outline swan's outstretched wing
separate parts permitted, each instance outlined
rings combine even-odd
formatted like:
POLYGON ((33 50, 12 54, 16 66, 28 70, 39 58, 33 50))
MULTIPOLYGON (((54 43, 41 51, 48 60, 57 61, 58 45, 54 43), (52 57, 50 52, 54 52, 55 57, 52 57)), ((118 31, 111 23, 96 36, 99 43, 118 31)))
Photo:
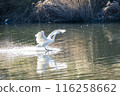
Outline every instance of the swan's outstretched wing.
POLYGON ((63 33, 67 30, 63 29, 57 29, 55 30, 48 35, 47 39, 51 39, 53 35, 61 33, 63 33))
POLYGON ((40 44, 43 44, 47 39, 45 35, 44 36, 44 31, 40 31, 42 32, 38 32, 35 36, 36 38, 36 42, 40 44))

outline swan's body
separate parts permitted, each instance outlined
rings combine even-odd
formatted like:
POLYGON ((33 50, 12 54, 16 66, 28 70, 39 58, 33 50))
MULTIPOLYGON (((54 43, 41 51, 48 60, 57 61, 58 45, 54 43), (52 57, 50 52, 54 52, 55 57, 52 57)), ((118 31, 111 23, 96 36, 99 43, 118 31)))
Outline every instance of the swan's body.
POLYGON ((63 33, 67 30, 62 29, 58 29, 56 30, 55 30, 48 35, 48 37, 45 36, 44 31, 39 32, 35 35, 36 39, 37 44, 38 43, 37 47, 44 47, 47 51, 46 47, 48 46, 55 41, 55 39, 56 35, 60 33, 63 33))

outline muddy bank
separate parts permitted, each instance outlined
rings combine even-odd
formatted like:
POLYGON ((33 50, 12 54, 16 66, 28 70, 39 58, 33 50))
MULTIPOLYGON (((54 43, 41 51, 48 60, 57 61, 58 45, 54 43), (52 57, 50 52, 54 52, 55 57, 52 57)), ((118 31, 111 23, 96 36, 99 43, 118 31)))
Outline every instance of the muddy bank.
POLYGON ((47 23, 66 22, 74 23, 73 22, 77 23, 82 22, 105 22, 120 21, 120 5, 119 7, 120 2, 119 0, 114 2, 111 0, 109 3, 109 0, 41 0, 43 1, 35 0, 24 0, 24 3, 23 0, 5 0, 8 1, 10 2, 4 2, 6 1, 4 0, 1 2, 0 9, 0 22, 5 23, 43 23, 47 23))

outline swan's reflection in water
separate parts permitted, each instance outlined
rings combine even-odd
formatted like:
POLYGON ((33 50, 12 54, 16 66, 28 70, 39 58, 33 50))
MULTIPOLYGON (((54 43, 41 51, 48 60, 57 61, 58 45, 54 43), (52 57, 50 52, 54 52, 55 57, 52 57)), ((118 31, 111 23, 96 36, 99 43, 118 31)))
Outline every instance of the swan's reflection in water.
POLYGON ((37 73, 40 74, 47 71, 59 71, 61 69, 67 68, 67 67, 66 63, 57 63, 55 59, 54 59, 48 55, 44 54, 46 55, 40 55, 40 54, 36 57, 38 57, 37 60, 37 73))

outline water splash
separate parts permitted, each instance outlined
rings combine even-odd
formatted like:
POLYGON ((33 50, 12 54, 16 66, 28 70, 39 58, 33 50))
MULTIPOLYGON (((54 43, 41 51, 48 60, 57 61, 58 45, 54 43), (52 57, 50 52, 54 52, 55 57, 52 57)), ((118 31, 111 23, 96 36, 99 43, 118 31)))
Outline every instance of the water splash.
POLYGON ((0 53, 5 54, 6 54, 10 57, 23 56, 23 55, 26 56, 38 56, 39 55, 50 54, 48 55, 57 53, 61 50, 58 48, 48 48, 51 50, 47 52, 44 48, 40 47, 37 47, 31 46, 29 47, 15 47, 11 49, 7 48, 5 49, 1 48, 3 49, 0 49, 0 53))
POLYGON ((0 54, 1 54, 7 58, 8 61, 8 59, 13 60, 17 57, 20 58, 20 56, 23 57, 32 57, 36 56, 37 58, 37 63, 36 72, 39 74, 49 71, 58 71, 62 69, 68 68, 67 67, 66 63, 56 63, 56 60, 51 57, 50 56, 50 55, 58 53, 60 50, 59 48, 55 48, 49 47, 49 49, 50 51, 45 50, 45 48, 41 47, 28 46, 26 47, 15 47, 11 49, 8 48, 4 49, 0 49, 0 54), (48 69, 49 67, 49 70, 48 69))

